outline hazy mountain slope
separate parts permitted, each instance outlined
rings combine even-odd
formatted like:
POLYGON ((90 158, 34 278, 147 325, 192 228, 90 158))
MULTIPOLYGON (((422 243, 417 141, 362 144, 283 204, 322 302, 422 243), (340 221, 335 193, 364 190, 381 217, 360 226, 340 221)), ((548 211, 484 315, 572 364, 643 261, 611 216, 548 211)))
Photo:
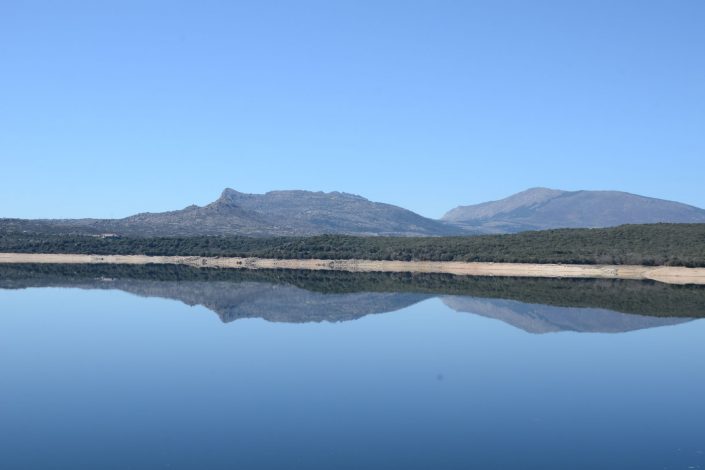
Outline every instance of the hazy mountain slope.
POLYGON ((272 224, 263 217, 258 214, 235 205, 222 205, 210 204, 203 207, 193 205, 181 210, 158 213, 142 213, 122 219, 107 222, 105 228, 112 232, 139 235, 154 235, 158 236, 169 235, 230 235, 234 234, 258 236, 271 235, 273 230, 272 224))
POLYGON ((705 210, 677 202, 646 197, 618 191, 563 191, 544 188, 533 188, 501 200, 468 206, 460 206, 446 213, 442 220, 467 228, 489 233, 512 232, 558 228, 585 228, 608 227, 626 224, 638 224, 668 222, 673 223, 705 223, 705 210))
POLYGON ((450 211, 443 216, 443 219, 452 222, 464 222, 478 220, 487 220, 502 214, 508 214, 518 210, 537 206, 564 193, 564 191, 545 188, 533 188, 513 195, 501 200, 481 203, 476 205, 464 206, 460 206, 450 211))

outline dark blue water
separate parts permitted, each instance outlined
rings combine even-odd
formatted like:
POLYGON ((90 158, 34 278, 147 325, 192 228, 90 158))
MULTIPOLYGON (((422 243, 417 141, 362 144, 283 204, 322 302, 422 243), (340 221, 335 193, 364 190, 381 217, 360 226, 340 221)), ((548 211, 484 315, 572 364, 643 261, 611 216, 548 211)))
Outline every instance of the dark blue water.
POLYGON ((123 292, 68 289, 0 290, 0 469, 390 469, 595 469, 705 469, 705 321, 699 320, 620 333, 529 333, 496 319, 451 310, 438 299, 429 299, 400 310, 338 323, 273 323, 258 319, 242 319, 225 324, 204 307, 190 307, 173 300, 136 297, 123 292))

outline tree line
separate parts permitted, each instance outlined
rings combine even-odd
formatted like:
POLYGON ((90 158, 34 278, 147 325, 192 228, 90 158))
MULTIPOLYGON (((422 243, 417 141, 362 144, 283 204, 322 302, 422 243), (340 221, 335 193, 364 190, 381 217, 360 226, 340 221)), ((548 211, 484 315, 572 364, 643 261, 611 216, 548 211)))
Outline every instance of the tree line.
POLYGON ((154 237, 99 237, 87 235, 70 235, 5 231, 0 234, 0 252, 94 254, 104 255, 118 254, 165 255, 275 258, 282 259, 357 259, 380 260, 548 263, 581 264, 651 265, 705 267, 705 224, 648 224, 599 229, 559 229, 500 235, 449 237, 367 237, 340 235, 328 235, 305 237, 257 238, 238 236, 154 237))

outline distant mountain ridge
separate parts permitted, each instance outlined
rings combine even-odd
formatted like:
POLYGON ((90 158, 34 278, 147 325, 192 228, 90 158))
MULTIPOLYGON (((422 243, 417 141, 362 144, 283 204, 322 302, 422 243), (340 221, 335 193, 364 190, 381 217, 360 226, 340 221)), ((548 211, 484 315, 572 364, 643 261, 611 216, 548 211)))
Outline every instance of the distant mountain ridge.
POLYGON ((0 231, 95 234, 112 233, 125 236, 155 236, 240 235, 258 237, 281 236, 303 236, 327 234, 343 234, 365 236, 444 236, 504 233, 557 228, 587 228, 608 227, 626 224, 665 223, 705 223, 705 210, 679 203, 615 191, 566 191, 544 188, 532 188, 501 200, 466 206, 460 206, 446 213, 441 220, 430 219, 398 206, 368 200, 361 196, 338 192, 317 192, 297 190, 273 191, 263 194, 249 194, 226 188, 217 200, 204 206, 192 205, 180 210, 157 213, 142 213, 120 219, 0 219, 0 231))
POLYGON ((485 233, 508 233, 532 230, 541 230, 559 228, 599 228, 630 224, 669 223, 705 223, 705 210, 677 202, 658 199, 617 191, 567 191, 544 188, 532 188, 503 199, 469 206, 459 206, 445 214, 442 220, 465 228, 470 231, 479 231, 485 233))
POLYGON ((274 191, 263 194, 246 194, 226 187, 217 200, 204 206, 192 205, 180 210, 157 213, 141 213, 121 219, 44 219, 37 220, 0 219, 0 229, 58 233, 85 233, 92 234, 111 233, 127 236, 154 236, 239 235, 259 237, 276 236, 301 236, 327 234, 376 235, 389 236, 422 236, 461 235, 468 232, 452 224, 427 218, 408 210, 393 205, 370 201, 360 196, 340 192, 274 191))

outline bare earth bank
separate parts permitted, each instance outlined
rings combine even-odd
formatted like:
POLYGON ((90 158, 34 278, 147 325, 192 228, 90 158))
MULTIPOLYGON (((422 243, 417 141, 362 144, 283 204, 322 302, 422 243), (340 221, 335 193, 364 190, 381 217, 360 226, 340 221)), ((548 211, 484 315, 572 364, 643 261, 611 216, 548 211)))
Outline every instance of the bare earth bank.
POLYGON ((406 272, 439 273, 479 276, 541 277, 554 278, 588 278, 650 280, 673 284, 698 284, 705 285, 705 268, 691 268, 662 266, 606 265, 580 265, 501 263, 438 262, 432 261, 399 261, 291 259, 233 258, 182 256, 106 255, 49 254, 0 253, 0 263, 9 264, 123 264, 132 265, 155 264, 175 264, 196 267, 259 269, 335 270, 357 272, 406 272))

